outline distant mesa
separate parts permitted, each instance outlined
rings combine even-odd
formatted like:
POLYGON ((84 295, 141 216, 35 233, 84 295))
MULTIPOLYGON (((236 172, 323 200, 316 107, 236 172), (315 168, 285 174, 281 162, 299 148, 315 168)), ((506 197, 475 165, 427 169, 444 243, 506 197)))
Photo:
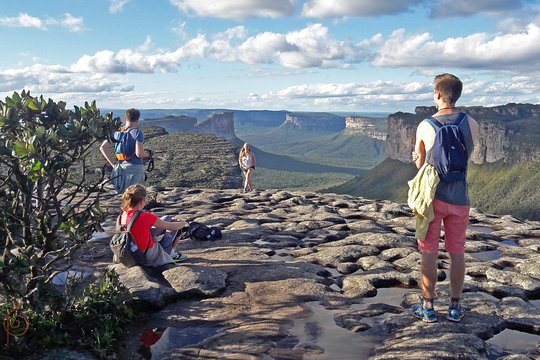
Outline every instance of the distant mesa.
POLYGON ((379 140, 386 141, 387 135, 387 118, 379 118, 360 116, 347 116, 345 119, 345 128, 344 135, 359 136, 366 136, 375 139, 379 140))
POLYGON ((228 140, 232 140, 236 139, 235 129, 233 116, 234 112, 220 112, 211 114, 203 121, 198 124, 196 118, 184 115, 168 115, 157 118, 150 118, 141 120, 141 124, 145 126, 156 126, 163 127, 168 133, 185 132, 193 132, 213 135, 228 140))
POLYGON ((327 113, 286 113, 284 122, 280 126, 280 128, 286 128, 296 130, 326 132, 339 132, 345 130, 345 121, 343 116, 327 113))

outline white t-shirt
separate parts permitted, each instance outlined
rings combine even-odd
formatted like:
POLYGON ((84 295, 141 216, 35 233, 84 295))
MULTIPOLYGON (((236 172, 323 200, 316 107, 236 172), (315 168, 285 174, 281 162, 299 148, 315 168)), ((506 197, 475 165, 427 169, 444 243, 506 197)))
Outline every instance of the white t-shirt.
POLYGON ((253 158, 251 154, 247 154, 242 157, 242 162, 243 166, 247 168, 253 166, 253 158))

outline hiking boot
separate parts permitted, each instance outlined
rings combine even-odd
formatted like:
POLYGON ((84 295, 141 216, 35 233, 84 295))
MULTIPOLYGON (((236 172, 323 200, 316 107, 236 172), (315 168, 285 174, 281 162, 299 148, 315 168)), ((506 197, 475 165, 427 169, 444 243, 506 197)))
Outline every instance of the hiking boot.
POLYGON ((424 309, 421 304, 416 304, 418 305, 413 305, 411 308, 411 313, 416 317, 420 319, 424 322, 430 323, 438 321, 437 320, 437 316, 433 308, 424 309))
POLYGON ((447 319, 451 321, 458 322, 464 317, 464 313, 465 309, 460 306, 450 306, 449 308, 448 315, 447 319))

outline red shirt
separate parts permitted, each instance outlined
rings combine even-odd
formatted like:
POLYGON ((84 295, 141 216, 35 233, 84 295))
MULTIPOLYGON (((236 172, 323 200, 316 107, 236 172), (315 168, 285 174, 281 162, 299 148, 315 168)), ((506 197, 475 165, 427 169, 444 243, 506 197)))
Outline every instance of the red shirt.
MULTIPOLYGON (((142 211, 133 226, 131 232, 133 236, 138 247, 143 251, 154 246, 155 242, 151 235, 151 228, 155 223, 158 218, 158 216, 154 214, 147 212, 142 211)), ((126 221, 124 222, 123 215, 120 222, 123 224, 128 224, 134 214, 136 210, 129 210, 125 212, 127 213, 126 221)))

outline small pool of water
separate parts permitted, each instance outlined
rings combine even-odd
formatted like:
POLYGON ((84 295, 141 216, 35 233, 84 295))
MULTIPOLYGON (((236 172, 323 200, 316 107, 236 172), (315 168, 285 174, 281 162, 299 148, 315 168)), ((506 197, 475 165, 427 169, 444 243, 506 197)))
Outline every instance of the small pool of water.
POLYGON ((393 306, 400 307, 403 296, 412 292, 414 289, 406 288, 400 288, 393 287, 389 288, 377 288, 377 296, 369 298, 365 298, 362 300, 362 304, 384 303, 393 306))
POLYGON ((481 261, 490 261, 498 259, 502 256, 502 252, 498 250, 492 250, 490 251, 486 251, 474 253, 471 253, 471 256, 481 261))
POLYGON ((487 234, 494 232, 494 231, 492 228, 484 226, 472 225, 468 225, 467 228, 469 230, 487 234))
POLYGON ((539 308, 540 308, 540 299, 535 299, 537 300, 529 300, 529 303, 539 308))
POLYGON ((291 255, 289 251, 284 249, 277 249, 276 251, 275 249, 275 254, 271 256, 271 259, 274 260, 288 262, 295 262, 296 260, 296 258, 295 257, 291 255))
POLYGON ((337 270, 337 269, 329 267, 325 267, 325 271, 326 270, 331 273, 331 276, 333 277, 337 277, 344 276, 338 271, 337 270))
POLYGON ((508 329, 504 330, 487 341, 488 343, 500 346, 501 347, 506 350, 522 353, 526 353, 530 349, 535 346, 540 340, 540 336, 519 331, 508 329))
POLYGON ((296 349, 303 348, 315 348, 320 350, 315 352, 308 352, 304 353, 302 359, 306 360, 349 359, 355 359, 359 360, 368 359, 371 351, 383 341, 385 337, 375 334, 369 330, 362 333, 355 333, 343 328, 337 326, 334 320, 334 315, 340 311, 336 310, 327 310, 317 302, 309 302, 304 305, 313 312, 308 318, 294 320, 294 324, 289 334, 297 339, 296 349))
POLYGON ((271 242, 267 242, 259 239, 259 240, 254 241, 253 243, 257 245, 264 246, 272 245, 272 243, 271 242))
POLYGON ((221 329, 220 327, 210 326, 196 326, 192 327, 182 328, 169 327, 164 331, 159 340, 150 346, 151 356, 151 360, 156 360, 163 359, 166 352, 171 350, 185 347, 191 345, 197 344, 208 338, 218 333, 221 329))
POLYGON ((515 241, 506 239, 504 240, 502 240, 501 243, 505 245, 512 246, 519 246, 515 241))
POLYGON ((80 281, 86 277, 92 274, 92 269, 73 269, 75 270, 70 270, 62 272, 53 277, 52 281, 53 285, 63 286, 68 284, 74 282, 80 281))

